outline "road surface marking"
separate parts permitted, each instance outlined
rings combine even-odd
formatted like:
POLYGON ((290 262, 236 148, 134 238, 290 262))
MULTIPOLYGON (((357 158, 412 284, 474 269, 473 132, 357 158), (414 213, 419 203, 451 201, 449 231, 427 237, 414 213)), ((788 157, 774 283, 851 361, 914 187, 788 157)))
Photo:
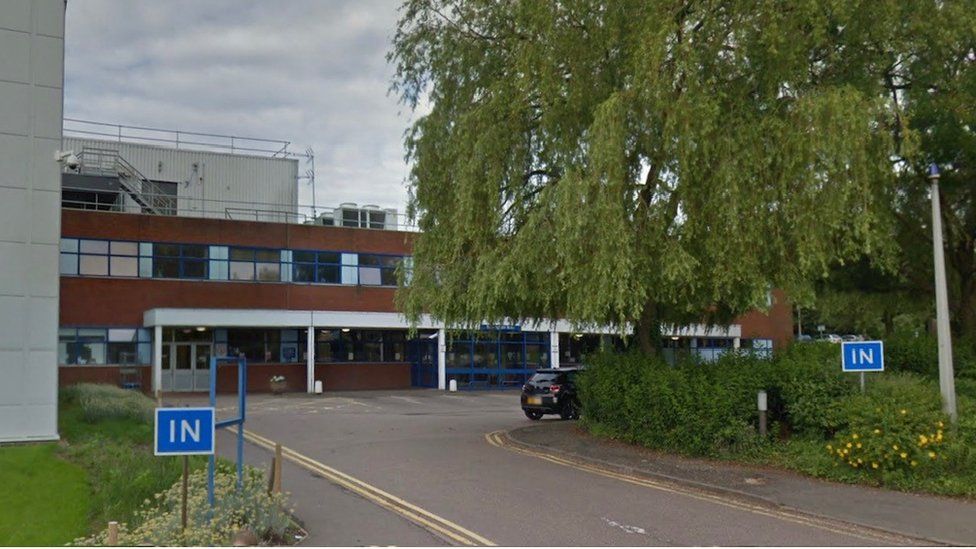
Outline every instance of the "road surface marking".
POLYGON ((673 483, 651 480, 647 478, 624 474, 585 463, 509 444, 504 438, 508 435, 503 431, 495 431, 484 435, 489 444, 501 448, 586 472, 661 491, 685 496, 756 514, 825 530, 833 533, 855 537, 875 544, 879 541, 895 544, 918 545, 922 540, 931 545, 931 541, 847 523, 826 518, 819 518, 782 509, 774 509, 741 501, 730 499, 673 483))
MULTIPOLYGON (((485 538, 452 522, 371 485, 365 482, 335 469, 286 447, 282 447, 283 457, 312 472, 317 473, 333 483, 342 487, 425 528, 442 536, 453 543, 470 546, 495 546, 496 544, 485 538)), ((275 442, 245 429, 244 434, 248 441, 273 452, 275 448, 275 442)), ((232 431, 236 432, 235 428, 228 428, 232 431)))
POLYGON ((620 529, 629 534, 633 534, 648 535, 645 529, 640 527, 623 524, 603 516, 603 521, 607 523, 610 526, 616 527, 620 529))

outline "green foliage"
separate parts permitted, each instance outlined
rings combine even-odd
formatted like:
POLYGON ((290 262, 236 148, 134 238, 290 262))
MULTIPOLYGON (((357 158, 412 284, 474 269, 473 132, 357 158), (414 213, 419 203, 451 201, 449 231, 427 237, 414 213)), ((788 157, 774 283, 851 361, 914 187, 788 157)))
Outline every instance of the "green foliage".
POLYGON ((393 88, 409 106, 431 105, 406 134, 413 210, 422 230, 415 241, 411 282, 398 293, 398 304, 413 321, 428 313, 451 324, 472 325, 509 318, 564 318, 578 323, 687 322, 711 311, 720 318, 763 306, 770 285, 799 294, 834 263, 867 253, 884 257, 891 251, 886 186, 892 181, 893 107, 882 85, 883 73, 905 45, 905 32, 930 32, 945 16, 941 8, 917 3, 799 1, 692 5, 661 0, 546 2, 491 2, 480 0, 404 0, 390 58, 397 70, 393 88))
MULTIPOLYGON (((182 460, 175 458, 160 458, 153 455, 151 413, 154 402, 143 394, 110 386, 86 384, 63 387, 60 396, 59 429, 66 444, 60 452, 63 457, 80 466, 88 473, 90 485, 90 522, 101 529, 108 521, 130 522, 136 519, 136 512, 144 500, 170 486, 182 473, 182 460)), ((194 468, 203 467, 205 458, 194 456, 190 459, 194 468)))
POLYGON ((88 515, 91 502, 86 474, 82 468, 58 457, 55 443, 0 447, 0 500, 2 507, 0 514, 0 546, 52 546, 65 544, 88 531, 88 515))
POLYGON ((650 361, 638 354, 616 355, 604 353, 591 358, 591 365, 581 378, 579 384, 584 422, 613 436, 648 446, 701 455, 712 455, 743 450, 760 443, 752 425, 756 417, 756 396, 769 374, 770 366, 768 361, 742 356, 730 355, 713 364, 704 365, 688 361, 672 368, 662 361, 650 361))
POLYGON ((826 448, 839 462, 856 469, 863 469, 879 478, 894 474, 928 474, 938 459, 946 460, 940 449, 946 441, 945 429, 948 419, 941 411, 941 398, 936 386, 910 374, 893 374, 873 379, 867 392, 846 397, 840 403, 841 413, 847 418, 848 426, 844 433, 839 433, 826 448))
POLYGON ((713 364, 682 363, 675 368, 638 354, 615 355, 605 352, 590 359, 591 366, 580 378, 579 385, 584 424, 591 432, 665 450, 696 455, 715 456, 782 466, 816 476, 844 482, 863 482, 896 488, 945 494, 976 496, 976 400, 959 396, 959 422, 951 426, 941 410, 941 400, 936 379, 902 371, 870 375, 866 394, 859 393, 857 376, 840 372, 840 347, 825 343, 797 344, 770 360, 730 355, 713 364), (755 394, 759 389, 767 390, 772 437, 763 441, 756 434, 755 394))
MULTIPOLYGON (((207 475, 203 470, 191 473, 188 484, 188 528, 183 532, 181 524, 182 481, 177 482, 167 489, 144 501, 138 517, 138 526, 131 528, 127 525, 120 525, 120 544, 131 546, 143 545, 164 546, 198 546, 231 545, 234 534, 246 527, 261 540, 280 545, 292 521, 285 508, 286 494, 268 495, 266 480, 262 471, 246 466, 242 488, 238 489, 235 469, 223 462, 217 469, 215 477, 215 507, 211 510, 207 498, 207 475)), ((93 537, 75 540, 75 545, 89 546, 106 544, 107 531, 103 531, 93 537)))
POLYGON ((62 399, 68 404, 77 404, 84 419, 90 423, 94 423, 109 419, 133 419, 144 423, 152 420, 155 406, 154 402, 142 393, 137 391, 123 389, 112 385, 84 383, 68 386, 62 390, 62 399))
POLYGON ((840 346, 827 343, 811 343, 794 346, 777 359, 775 367, 776 375, 771 385, 779 388, 780 403, 784 420, 796 434, 820 437, 829 436, 844 426, 846 419, 837 404, 841 397, 852 394, 856 389, 850 376, 840 371, 840 346))

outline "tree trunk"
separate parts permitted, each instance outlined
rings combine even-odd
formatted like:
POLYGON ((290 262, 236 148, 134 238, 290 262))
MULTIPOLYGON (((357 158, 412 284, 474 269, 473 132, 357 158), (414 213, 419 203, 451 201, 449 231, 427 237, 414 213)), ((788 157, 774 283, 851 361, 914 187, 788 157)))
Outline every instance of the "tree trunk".
POLYGON ((976 340, 976 278, 971 277, 960 285, 960 296, 959 307, 957 311, 958 332, 957 336, 969 340, 976 340))
POLYGON ((635 334, 638 347, 641 352, 649 356, 656 356, 661 345, 660 338, 660 322, 657 312, 657 306, 652 303, 647 303, 643 309, 640 317, 635 326, 635 334))

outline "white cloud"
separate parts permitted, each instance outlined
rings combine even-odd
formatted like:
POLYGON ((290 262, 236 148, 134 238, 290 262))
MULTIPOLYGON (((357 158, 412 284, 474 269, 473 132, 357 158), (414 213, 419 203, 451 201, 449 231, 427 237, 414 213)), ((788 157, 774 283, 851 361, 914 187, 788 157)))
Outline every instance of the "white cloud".
MULTIPOLYGON (((398 3, 394 0, 226 0, 202 2, 194 0, 70 0, 67 7, 65 113, 67 117, 133 125, 289 140, 297 152, 310 145, 316 151, 316 197, 321 206, 349 202, 404 208, 406 196, 402 138, 411 116, 387 93, 392 71, 385 58, 395 28, 398 3)), ((301 202, 311 203, 311 189, 302 188, 301 202)))

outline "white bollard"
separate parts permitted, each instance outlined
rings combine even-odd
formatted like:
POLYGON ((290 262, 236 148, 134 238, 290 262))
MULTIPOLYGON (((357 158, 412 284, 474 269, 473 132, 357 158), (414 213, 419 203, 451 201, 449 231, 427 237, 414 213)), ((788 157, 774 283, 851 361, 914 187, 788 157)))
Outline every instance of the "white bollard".
POLYGON ((323 392, 323 384, 321 380, 316 380, 314 386, 314 393, 317 394, 322 394, 323 392))
POLYGON ((456 379, 451 379, 449 382, 449 391, 452 392, 456 392, 457 390, 457 383, 456 379))

